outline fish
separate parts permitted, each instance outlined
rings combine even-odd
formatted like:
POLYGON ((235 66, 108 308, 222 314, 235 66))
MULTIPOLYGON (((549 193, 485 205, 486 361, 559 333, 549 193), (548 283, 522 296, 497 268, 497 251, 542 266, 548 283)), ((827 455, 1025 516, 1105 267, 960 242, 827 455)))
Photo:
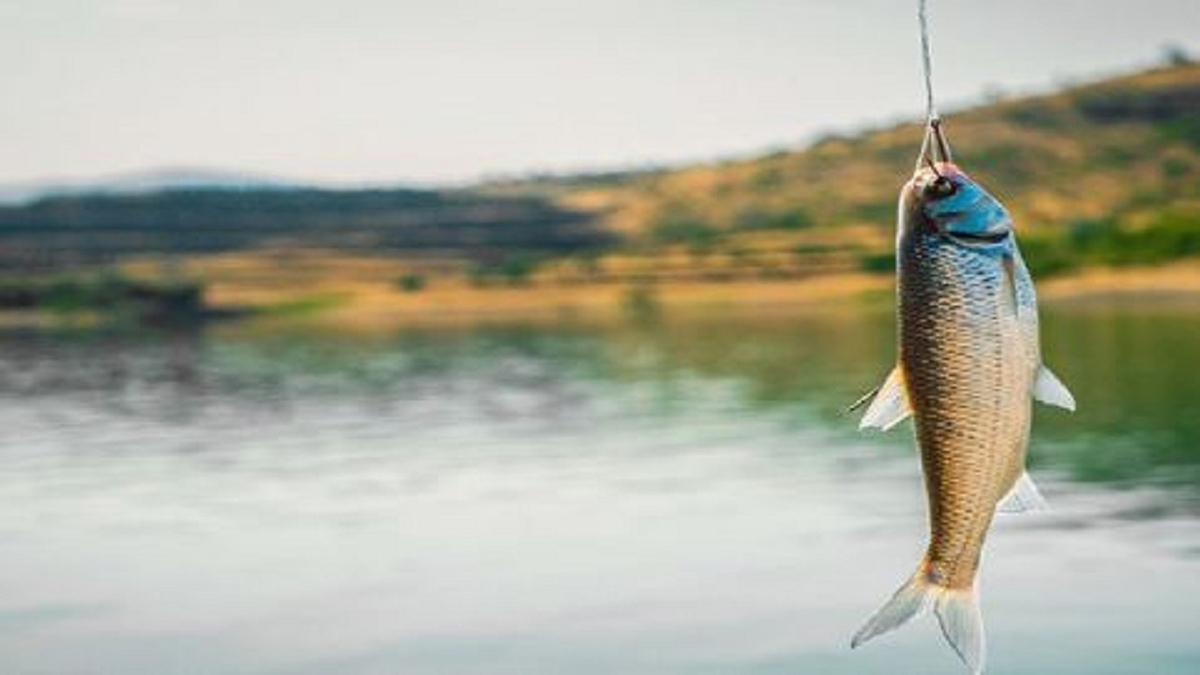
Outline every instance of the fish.
POLYGON ((930 119, 913 176, 899 192, 897 239, 897 363, 882 385, 855 405, 870 401, 859 428, 890 429, 911 416, 919 449, 928 504, 930 542, 913 576, 852 636, 852 649, 933 610, 947 641, 973 674, 983 673, 986 657, 984 626, 978 599, 978 570, 985 540, 996 510, 1016 512, 1045 509, 1045 502, 1025 469, 1033 400, 1074 411, 1076 403, 1070 391, 1042 362, 1038 325, 1038 307, 1034 285, 1017 244, 1013 220, 1004 205, 954 163, 941 120, 930 119))

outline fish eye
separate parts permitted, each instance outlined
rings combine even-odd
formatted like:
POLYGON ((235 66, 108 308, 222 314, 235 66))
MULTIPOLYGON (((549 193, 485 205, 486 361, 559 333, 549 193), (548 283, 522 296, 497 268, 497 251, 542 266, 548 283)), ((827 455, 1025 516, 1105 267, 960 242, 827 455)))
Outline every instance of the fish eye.
POLYGON ((944 176, 940 176, 927 186, 925 191, 927 195, 935 199, 939 199, 951 196, 955 193, 957 189, 954 183, 948 178, 944 176))

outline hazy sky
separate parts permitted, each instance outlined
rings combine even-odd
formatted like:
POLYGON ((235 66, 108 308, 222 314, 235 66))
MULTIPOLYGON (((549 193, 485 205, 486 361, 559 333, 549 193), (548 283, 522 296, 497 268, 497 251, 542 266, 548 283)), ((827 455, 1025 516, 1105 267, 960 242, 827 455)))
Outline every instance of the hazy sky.
MULTIPOLYGON (((322 181, 445 181, 499 173, 615 167, 737 154, 803 141, 820 132, 920 115, 922 105, 914 0, 4 0, 0 7, 0 183, 50 177, 86 177, 165 166, 200 166, 322 181)), ((930 0, 937 88, 944 107, 977 98, 988 87, 1022 90, 1152 64, 1170 42, 1200 54, 1200 0, 930 0)))

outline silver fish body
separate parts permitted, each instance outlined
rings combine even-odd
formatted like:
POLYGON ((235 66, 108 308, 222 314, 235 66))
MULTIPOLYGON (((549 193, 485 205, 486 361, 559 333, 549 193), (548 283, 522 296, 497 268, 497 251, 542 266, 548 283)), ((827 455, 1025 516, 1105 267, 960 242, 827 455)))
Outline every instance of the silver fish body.
POLYGON ((952 589, 972 588, 980 550, 998 501, 1010 491, 1023 472, 1031 418, 1031 394, 1040 363, 1034 286, 1011 233, 1011 220, 1000 205, 963 175, 944 165, 941 175, 964 181, 956 196, 971 198, 964 220, 950 225, 997 232, 995 240, 959 238, 932 216, 917 194, 929 177, 918 176, 905 194, 911 202, 898 241, 899 361, 913 415, 929 497, 931 540, 926 561, 928 579, 952 589))
POLYGON ((874 398, 860 426, 890 428, 911 414, 920 451, 929 506, 930 538, 926 553, 913 577, 854 635, 853 647, 933 609, 948 641, 974 673, 982 672, 985 656, 983 624, 977 600, 976 579, 982 548, 998 504, 1008 496, 1016 511, 1036 507, 1041 499, 1024 470, 1034 397, 1072 410, 1075 403, 1066 388, 1042 365, 1038 336, 1037 303, 1033 283, 1016 243, 1012 219, 1000 203, 947 159, 920 166, 901 192, 897 244, 898 364, 874 398))

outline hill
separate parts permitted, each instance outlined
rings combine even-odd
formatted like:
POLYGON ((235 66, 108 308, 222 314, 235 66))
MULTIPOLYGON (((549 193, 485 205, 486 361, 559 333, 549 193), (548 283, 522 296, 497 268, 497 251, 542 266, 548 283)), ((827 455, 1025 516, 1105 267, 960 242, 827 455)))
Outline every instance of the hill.
MULTIPOLYGON (((947 114, 947 127, 958 163, 1004 201, 1015 217, 1032 265, 1047 273, 1088 264, 1150 263, 1200 253, 1200 64, 1181 64, 1077 87, 1053 94, 1015 99, 996 98, 980 106, 947 114)), ((603 226, 621 235, 635 250, 684 250, 709 259, 709 265, 749 265, 764 271, 805 266, 887 268, 893 236, 897 190, 910 174, 922 133, 920 123, 912 122, 848 137, 829 136, 806 148, 747 159, 662 171, 488 185, 493 192, 544 195, 567 207, 595 213, 603 226)))
POLYGON ((591 226, 591 216, 559 207, 536 197, 491 197, 462 191, 448 192, 397 189, 343 191, 272 188, 222 189, 182 189, 145 193, 85 195, 48 197, 23 206, 0 207, 0 265, 9 270, 50 270, 89 264, 119 262, 135 257, 202 254, 283 247, 320 248, 376 255, 468 256, 481 259, 513 251, 557 254, 602 246, 613 238, 591 226))
MULTIPOLYGON (((212 186, 100 194, 66 194, 0 209, 0 289, 13 307, 46 305, 91 306, 97 299, 152 296, 177 305, 181 287, 214 308, 264 308, 294 314, 340 307, 339 322, 475 314, 504 317, 515 311, 553 315, 598 308, 648 310, 661 302, 796 303, 838 287, 837 297, 886 288, 888 271, 892 268, 896 191, 911 173, 922 133, 917 121, 846 136, 829 136, 801 149, 682 168, 496 182, 457 190, 327 190, 270 185, 212 186)), ((1151 264, 1200 255, 1200 64, 1178 64, 1039 96, 997 99, 947 115, 947 126, 958 163, 1005 202, 1016 219, 1026 259, 1040 277, 1077 268, 1151 264)))

